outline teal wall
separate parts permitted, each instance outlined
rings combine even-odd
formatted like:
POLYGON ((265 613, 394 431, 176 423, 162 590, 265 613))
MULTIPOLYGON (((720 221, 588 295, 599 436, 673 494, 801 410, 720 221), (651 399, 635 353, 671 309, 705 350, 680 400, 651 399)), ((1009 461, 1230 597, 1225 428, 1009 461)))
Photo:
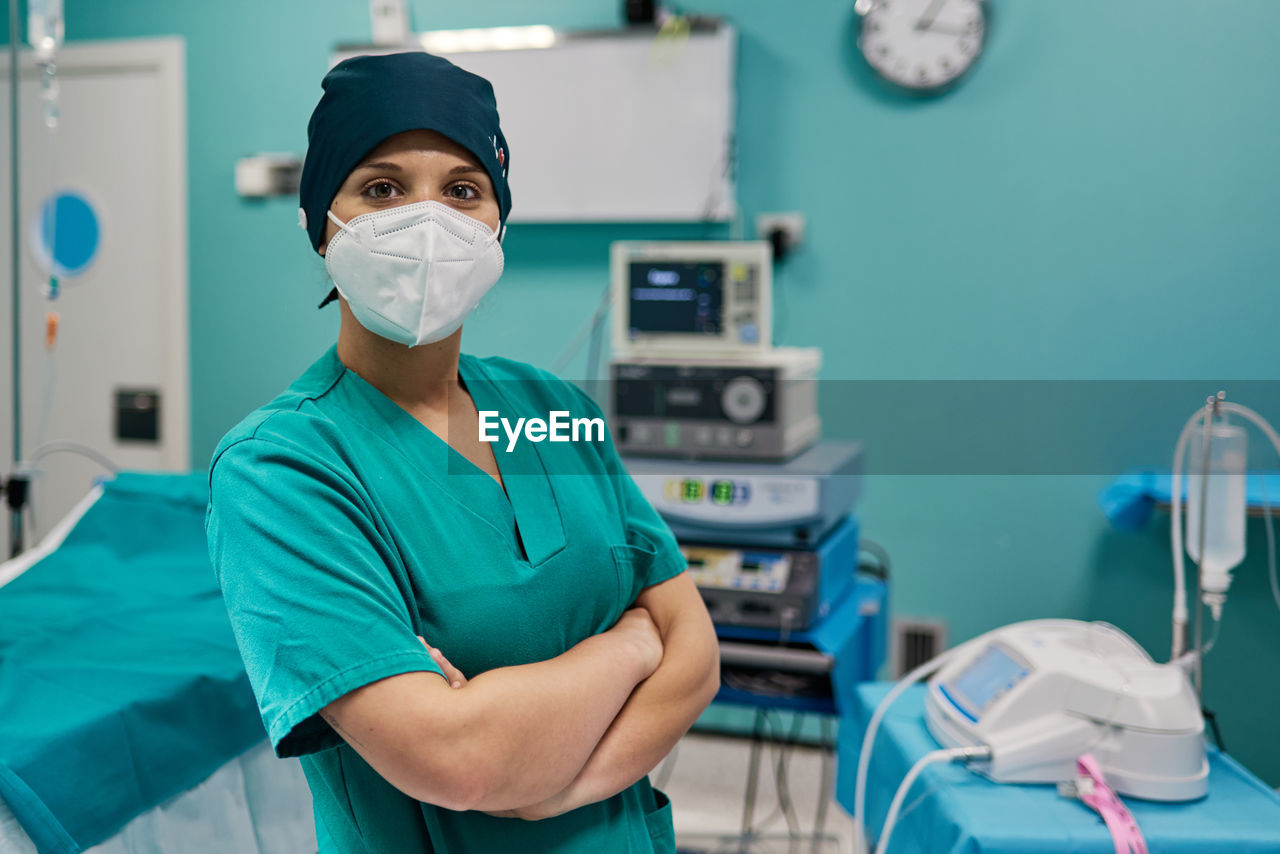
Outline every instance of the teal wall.
MULTIPOLYGON (((1205 386, 1146 425, 1123 417, 1071 421, 1042 439, 1046 455, 1065 439, 1082 434, 1120 458, 1157 464, 1169 456, 1180 422, 1207 393, 1235 379, 1278 379, 1280 136, 1280 79, 1274 63, 1280 4, 1268 0, 1079 0, 1069 3, 996 0, 988 53, 963 87, 939 100, 919 101, 888 93, 871 80, 852 51, 852 1, 690 0, 687 10, 730 16, 740 30, 739 191, 744 213, 801 209, 808 217, 808 244, 776 272, 780 343, 823 347, 826 379, 1205 380, 1205 386)), ((235 159, 259 151, 303 151, 306 124, 332 46, 368 38, 367 4, 359 0, 218 0, 66 0, 70 40, 181 34, 188 50, 193 465, 202 467, 221 433, 293 378, 335 335, 337 313, 312 308, 325 290, 323 268, 296 227, 293 202, 242 202, 232 191, 235 159)), ((863 507, 865 531, 894 554, 896 613, 945 619, 957 640, 1014 620, 1048 615, 1111 619, 1160 656, 1166 654, 1170 592, 1167 517, 1141 534, 1111 533, 1094 504, 1107 469, 1049 468, 1050 475, 903 474, 892 464, 870 479, 863 507)), ((607 245, 617 238, 726 236, 725 226, 517 226, 509 231, 505 280, 467 326, 466 348, 549 364, 594 306, 607 276, 607 245)), ((1250 556, 1238 574, 1220 644, 1208 661, 1206 702, 1219 713, 1228 747, 1273 785, 1280 784, 1280 744, 1273 725, 1280 700, 1280 619, 1267 590, 1260 529, 1251 522, 1250 556)), ((417 29, 543 23, 572 29, 618 25, 620 2, 486 0, 447 4, 416 0, 412 5, 417 29)), ((929 423, 907 402, 881 414, 926 446, 941 435, 981 436, 985 421, 1019 418, 1016 401, 998 410, 976 404, 929 423)), ((851 385, 827 384, 822 393, 829 434, 854 434, 859 413, 878 405, 851 385)), ((1239 399, 1280 420, 1280 399, 1239 399)))

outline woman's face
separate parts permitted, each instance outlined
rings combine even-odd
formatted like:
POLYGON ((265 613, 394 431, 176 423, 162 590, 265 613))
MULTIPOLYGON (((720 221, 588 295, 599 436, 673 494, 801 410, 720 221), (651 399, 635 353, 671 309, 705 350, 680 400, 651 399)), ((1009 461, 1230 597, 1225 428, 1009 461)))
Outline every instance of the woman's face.
MULTIPOLYGON (((437 132, 426 130, 412 130, 389 137, 362 160, 347 178, 333 200, 330 211, 344 223, 360 215, 402 205, 436 200, 448 205, 497 231, 500 219, 500 206, 488 174, 469 151, 437 132)), ((339 227, 327 218, 324 242, 318 251, 322 256, 339 227)))

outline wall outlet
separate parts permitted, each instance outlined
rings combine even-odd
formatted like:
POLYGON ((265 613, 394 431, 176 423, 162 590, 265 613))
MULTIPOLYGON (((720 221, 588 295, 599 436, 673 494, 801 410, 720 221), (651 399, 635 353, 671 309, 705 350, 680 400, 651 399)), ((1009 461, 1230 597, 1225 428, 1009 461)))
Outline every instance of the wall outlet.
POLYGON ((239 159, 235 166, 235 188, 240 196, 248 198, 261 198, 296 195, 299 189, 303 160, 300 156, 292 154, 259 154, 239 159))
POLYGON ((775 230, 781 230, 783 237, 783 249, 787 252, 793 251, 803 243, 805 230, 805 215, 800 212, 776 212, 758 214, 755 218, 756 234, 759 239, 768 241, 775 230))

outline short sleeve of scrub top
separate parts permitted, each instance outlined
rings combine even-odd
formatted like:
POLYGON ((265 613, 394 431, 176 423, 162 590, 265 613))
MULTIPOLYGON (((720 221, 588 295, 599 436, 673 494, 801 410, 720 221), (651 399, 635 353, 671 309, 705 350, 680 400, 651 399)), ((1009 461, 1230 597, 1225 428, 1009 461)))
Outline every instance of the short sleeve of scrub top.
POLYGON ((212 560, 271 742, 281 757, 305 754, 340 744, 341 739, 317 714, 324 706, 363 684, 408 671, 441 671, 415 635, 403 581, 394 577, 384 541, 364 506, 358 485, 347 482, 343 475, 276 439, 255 437, 236 442, 220 454, 212 476, 208 535, 212 560))
MULTIPOLYGON (((416 636, 440 648, 468 677, 502 666, 547 660, 613 625, 642 589, 678 575, 686 566, 673 537, 622 466, 606 430, 595 442, 496 444, 492 447, 504 485, 481 471, 342 363, 332 347, 290 389, 231 431, 214 454, 207 528, 210 551, 240 648, 270 739, 281 756, 299 755, 313 795, 320 852, 388 852, 575 854, 674 852, 669 802, 644 779, 607 800, 537 823, 448 810, 412 800, 383 779, 316 714, 328 703, 364 684, 405 671, 440 671, 416 636)), ((458 373, 479 409, 514 419, 563 410, 575 416, 600 417, 599 408, 576 387, 522 363, 462 355, 458 373)))

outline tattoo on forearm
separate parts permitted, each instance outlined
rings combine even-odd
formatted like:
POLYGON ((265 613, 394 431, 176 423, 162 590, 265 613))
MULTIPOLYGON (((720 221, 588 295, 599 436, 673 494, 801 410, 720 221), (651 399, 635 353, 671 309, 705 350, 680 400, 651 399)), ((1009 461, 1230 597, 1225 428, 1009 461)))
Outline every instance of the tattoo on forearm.
POLYGON ((363 747, 362 743, 351 733, 341 726, 335 717, 330 714, 321 712, 321 717, 341 736, 347 741, 353 745, 363 747))

